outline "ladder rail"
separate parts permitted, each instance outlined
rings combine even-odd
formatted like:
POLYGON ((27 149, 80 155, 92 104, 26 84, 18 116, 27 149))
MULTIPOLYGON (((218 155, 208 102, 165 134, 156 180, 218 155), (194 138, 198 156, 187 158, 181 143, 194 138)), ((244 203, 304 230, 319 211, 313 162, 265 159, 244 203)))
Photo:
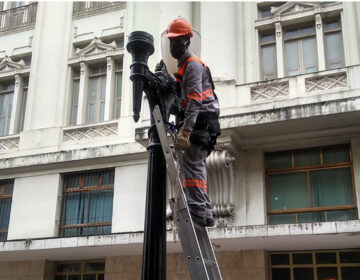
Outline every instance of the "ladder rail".
POLYGON ((222 280, 221 274, 218 265, 212 245, 208 235, 207 229, 196 224, 192 221, 185 194, 183 188, 183 184, 181 178, 181 167, 178 161, 182 155, 181 152, 175 154, 173 141, 169 141, 166 128, 162 118, 160 109, 158 105, 156 105, 153 111, 153 115, 164 154, 167 165, 170 181, 174 189, 175 197, 169 200, 170 206, 173 212, 175 224, 178 230, 181 243, 187 263, 191 278, 194 280, 222 280))

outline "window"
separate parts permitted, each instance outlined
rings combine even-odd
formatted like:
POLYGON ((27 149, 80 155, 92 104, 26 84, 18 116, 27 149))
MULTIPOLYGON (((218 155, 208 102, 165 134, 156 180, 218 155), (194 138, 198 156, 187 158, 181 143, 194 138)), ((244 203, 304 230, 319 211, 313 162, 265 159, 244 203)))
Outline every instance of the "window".
POLYGON ((10 215, 12 200, 12 199, 14 180, 1 180, 0 183, 0 241, 6 241, 7 239, 8 230, 10 215))
POLYGON ((29 80, 28 78, 24 78, 23 83, 23 92, 21 100, 20 114, 19 127, 19 131, 23 131, 24 125, 25 115, 26 103, 27 99, 28 87, 29 80))
POLYGON ((357 219, 358 215, 355 200, 355 194, 353 180, 353 172, 350 148, 347 144, 342 146, 336 146, 283 152, 266 154, 266 172, 268 203, 268 220, 270 224, 298 223, 349 220, 357 219))
POLYGON ((269 253, 269 260, 271 271, 271 280, 322 280, 338 280, 336 279, 349 280, 360 279, 360 250, 344 250, 340 251, 315 251, 279 252, 269 253))
POLYGON ((56 266, 56 273, 55 280, 104 280, 105 266, 105 261, 87 261, 85 262, 70 262, 58 263, 56 266))
POLYGON ((3 81, 5 82, 0 82, 0 136, 4 136, 9 134, 10 122, 11 120, 12 106, 14 91, 14 81, 3 81))
POLYGON ((315 30, 314 25, 303 26, 305 27, 286 28, 284 34, 284 42, 286 67, 286 72, 288 76, 296 75, 296 74, 313 72, 317 70, 316 38, 315 30))
POLYGON ((75 125, 76 125, 77 121, 78 104, 79 96, 80 75, 80 68, 73 68, 73 88, 72 101, 71 119, 70 124, 75 125))
POLYGON ((264 80, 268 80, 273 79, 276 77, 276 51, 275 36, 274 32, 269 34, 265 34, 261 36, 261 54, 262 72, 262 76, 264 80))
POLYGON ((100 122, 104 120, 105 99, 106 89, 106 65, 98 65, 90 68, 89 83, 88 105, 87 108, 87 123, 93 123, 100 122))
POLYGON ((122 91, 122 76, 123 78, 122 71, 122 60, 121 62, 116 64, 115 79, 115 99, 114 106, 115 106, 114 110, 115 114, 115 118, 119 118, 120 116, 121 107, 122 91))
POLYGON ((336 19, 334 20, 326 21, 324 24, 324 31, 325 49, 325 53, 326 59, 327 69, 333 69, 342 67, 344 65, 343 60, 343 47, 341 30, 340 19, 336 19))
POLYGON ((63 198, 62 217, 60 223, 60 236, 81 236, 103 234, 111 233, 113 201, 114 171, 113 169, 110 170, 92 171, 84 173, 77 173, 64 175, 63 198))

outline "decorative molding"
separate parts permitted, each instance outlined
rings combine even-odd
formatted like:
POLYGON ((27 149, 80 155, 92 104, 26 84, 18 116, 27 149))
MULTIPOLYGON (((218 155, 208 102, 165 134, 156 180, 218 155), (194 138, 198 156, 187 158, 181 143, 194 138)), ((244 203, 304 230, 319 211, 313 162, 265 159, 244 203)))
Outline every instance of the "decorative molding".
POLYGON ((233 198, 234 196, 234 177, 233 162, 235 159, 228 150, 215 150, 207 157, 206 163, 208 178, 208 195, 212 205, 215 220, 217 227, 225 227, 233 223, 235 206, 233 198))
POLYGON ((124 28, 124 21, 125 17, 123 16, 121 16, 120 19, 120 28, 124 28))
POLYGON ((347 78, 346 72, 342 72, 340 73, 322 76, 318 76, 305 79, 305 82, 306 92, 311 92, 315 91, 328 90, 335 88, 346 88, 348 87, 347 78))
POLYGON ((276 83, 272 83, 260 86, 252 87, 251 88, 251 101, 265 100, 280 97, 287 96, 289 93, 289 83, 287 80, 286 82, 276 83))
POLYGON ((287 13, 300 12, 306 10, 317 9, 320 5, 315 3, 309 2, 288 2, 278 7, 271 7, 271 13, 276 16, 277 15, 285 14, 287 13))
POLYGON ((18 69, 21 69, 25 67, 25 62, 22 60, 18 61, 20 62, 15 62, 10 58, 6 55, 2 61, 0 63, 0 72, 4 72, 11 71, 18 69))
POLYGON ((112 43, 108 44, 103 43, 99 38, 95 37, 89 45, 82 49, 80 49, 78 48, 75 53, 76 56, 80 56, 91 55, 109 51, 116 49, 116 43, 114 40, 112 43))
POLYGON ((16 137, 9 137, 1 139, 0 137, 0 151, 6 151, 14 149, 18 149, 19 147, 19 143, 20 137, 18 136, 14 136, 16 137))
POLYGON ((63 142, 76 142, 84 140, 90 140, 100 138, 104 138, 108 137, 117 136, 118 132, 118 124, 117 122, 115 123, 109 123, 102 125, 98 125, 94 126, 86 127, 64 130, 63 133, 63 142))

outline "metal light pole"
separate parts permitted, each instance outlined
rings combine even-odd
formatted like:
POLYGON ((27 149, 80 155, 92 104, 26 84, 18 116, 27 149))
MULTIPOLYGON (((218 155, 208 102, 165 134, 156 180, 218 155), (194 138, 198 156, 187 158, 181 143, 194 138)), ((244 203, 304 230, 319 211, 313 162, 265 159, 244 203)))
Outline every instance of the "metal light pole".
MULTIPOLYGON (((142 271, 142 280, 166 280, 166 167, 165 160, 153 117, 151 114, 151 127, 149 131, 149 136, 150 142, 147 148, 148 152, 148 167, 145 218, 142 271)), ((144 90, 149 103, 151 113, 155 105, 159 105, 164 120, 168 120, 168 115, 166 109, 166 104, 167 98, 172 90, 171 81, 161 72, 152 73, 148 68, 147 63, 148 57, 154 53, 153 38, 151 34, 141 31, 134 31, 129 35, 129 39, 126 47, 128 52, 132 55, 131 73, 130 78, 133 83, 133 117, 136 123, 139 119, 139 114, 141 110, 142 94, 144 90)))

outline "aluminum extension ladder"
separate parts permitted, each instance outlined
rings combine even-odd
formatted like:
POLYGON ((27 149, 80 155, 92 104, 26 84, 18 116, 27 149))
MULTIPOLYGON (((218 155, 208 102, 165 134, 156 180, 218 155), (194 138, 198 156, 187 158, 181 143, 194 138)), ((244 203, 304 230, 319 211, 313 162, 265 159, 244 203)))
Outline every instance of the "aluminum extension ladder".
POLYGON ((174 142, 172 136, 169 140, 167 133, 173 134, 171 130, 166 127, 163 121, 159 107, 156 105, 153 112, 153 115, 162 147, 167 165, 170 181, 175 191, 175 197, 171 198, 169 201, 180 239, 184 255, 186 259, 190 275, 192 280, 220 280, 222 279, 221 275, 211 242, 208 236, 208 232, 206 228, 198 225, 192 221, 183 188, 180 171, 180 165, 174 149, 174 142))

